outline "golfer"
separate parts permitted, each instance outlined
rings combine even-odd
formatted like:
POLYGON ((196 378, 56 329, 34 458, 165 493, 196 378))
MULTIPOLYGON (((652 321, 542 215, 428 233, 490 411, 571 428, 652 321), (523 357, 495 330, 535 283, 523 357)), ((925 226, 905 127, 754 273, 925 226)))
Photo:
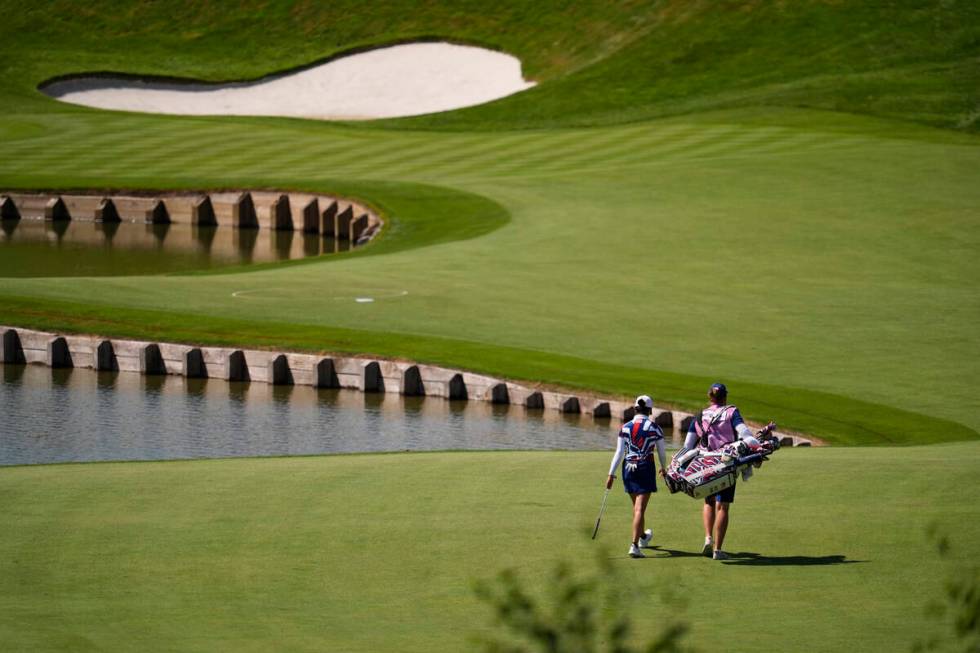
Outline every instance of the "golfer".
POLYGON ((624 489, 629 495, 633 505, 632 538, 628 553, 632 558, 644 558, 641 547, 647 547, 652 539, 652 529, 645 529, 645 512, 651 493, 656 491, 656 469, 651 452, 655 446, 660 462, 660 474, 665 475, 666 459, 663 431, 650 418, 652 410, 652 399, 646 395, 637 396, 634 406, 636 413, 633 419, 622 426, 618 438, 617 448, 612 460, 606 484, 607 491, 613 485, 616 470, 622 459, 622 472, 624 489))
MULTIPOLYGON (((674 455, 676 459, 697 446, 710 451, 718 450, 725 445, 740 439, 752 446, 758 446, 759 442, 745 424, 737 407, 727 404, 727 387, 722 383, 715 383, 710 388, 708 394, 710 405, 694 416, 685 439, 684 446, 674 455)), ((729 557, 722 549, 730 518, 730 508, 735 496, 735 484, 718 494, 704 498, 703 519, 705 537, 702 553, 716 560, 724 560, 729 557)))

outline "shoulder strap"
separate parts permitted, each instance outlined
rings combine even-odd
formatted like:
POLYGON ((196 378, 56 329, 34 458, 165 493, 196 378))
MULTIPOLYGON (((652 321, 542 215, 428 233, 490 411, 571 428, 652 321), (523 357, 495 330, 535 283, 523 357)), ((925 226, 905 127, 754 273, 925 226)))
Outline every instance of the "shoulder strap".
POLYGON ((703 447, 707 447, 706 436, 706 429, 702 421, 703 419, 703 410, 698 412, 693 421, 693 424, 695 428, 695 432, 697 436, 698 444, 703 447))

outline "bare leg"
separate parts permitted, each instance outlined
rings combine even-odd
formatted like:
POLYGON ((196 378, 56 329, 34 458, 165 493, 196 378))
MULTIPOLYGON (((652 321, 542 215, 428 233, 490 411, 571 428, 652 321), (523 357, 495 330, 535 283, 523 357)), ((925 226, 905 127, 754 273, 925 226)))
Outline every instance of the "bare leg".
POLYGON ((717 502, 717 516, 715 520, 715 529, 714 550, 721 550, 729 522, 729 511, 730 503, 724 502, 717 502))
POLYGON ((633 501, 632 544, 638 544, 640 537, 644 534, 645 520, 645 512, 650 496, 649 492, 641 494, 630 494, 633 501))
POLYGON ((705 537, 706 539, 711 537, 715 526, 715 503, 705 503, 703 507, 703 522, 705 533, 705 537))

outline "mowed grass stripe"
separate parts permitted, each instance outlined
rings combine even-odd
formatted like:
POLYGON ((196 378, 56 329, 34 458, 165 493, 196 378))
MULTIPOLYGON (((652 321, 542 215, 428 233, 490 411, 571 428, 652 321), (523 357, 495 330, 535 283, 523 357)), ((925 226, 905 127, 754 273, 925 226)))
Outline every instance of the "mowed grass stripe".
POLYGON ((653 160, 689 159, 728 150, 745 153, 767 144, 770 150, 797 149, 808 141, 826 143, 821 136, 800 137, 767 128, 672 126, 668 128, 633 127, 619 130, 585 130, 556 134, 459 135, 433 136, 420 148, 417 136, 407 138, 396 133, 368 148, 351 139, 325 134, 313 139, 304 134, 284 134, 273 126, 231 139, 222 134, 198 141, 179 130, 162 125, 147 129, 122 130, 112 138, 97 134, 91 143, 82 135, 70 134, 75 147, 39 152, 25 147, 13 153, 22 161, 67 170, 74 165, 84 165, 97 174, 111 174, 115 164, 110 159, 176 171, 187 166, 202 166, 209 169, 252 175, 263 172, 261 167, 275 166, 288 170, 299 168, 306 174, 334 176, 341 174, 383 176, 408 179, 449 180, 455 178, 476 179, 510 174, 518 170, 536 174, 574 169, 578 167, 641 165, 653 160), (99 159, 93 166, 87 163, 93 158, 99 159))
MULTIPOLYGON (((537 147, 518 152, 510 151, 506 159, 498 159, 499 163, 485 168, 490 175, 518 168, 532 172, 548 170, 563 161, 572 159, 583 153, 589 153, 591 157, 606 158, 623 144, 632 143, 636 146, 643 147, 644 137, 650 130, 626 130, 622 132, 600 133, 586 131, 574 132, 560 139, 554 139, 536 143, 537 147)), ((469 171, 464 167, 458 171, 464 175, 469 171)), ((660 142, 659 137, 652 142, 660 142)))
POLYGON ((474 139, 471 144, 449 141, 428 157, 412 157, 411 164, 390 170, 391 174, 403 175, 407 177, 434 180, 442 176, 466 175, 470 171, 480 171, 497 164, 502 160, 509 160, 547 148, 548 136, 527 134, 523 135, 503 136, 491 139, 474 139))
POLYGON ((209 166, 212 162, 217 166, 226 154, 222 149, 222 144, 228 140, 226 136, 195 139, 187 139, 180 143, 167 147, 160 152, 145 156, 143 160, 149 163, 163 175, 178 173, 190 169, 196 169, 209 166))
POLYGON ((690 153, 714 146, 729 139, 734 132, 732 128, 719 128, 710 130, 698 129, 691 129, 673 138, 646 144, 642 142, 622 142, 619 147, 596 150, 593 156, 588 159, 581 158, 568 161, 566 165, 557 165, 554 170, 573 170, 577 167, 590 170, 599 167, 621 167, 644 166, 652 162, 669 163, 690 153))
MULTIPOLYGON (((142 165, 159 169, 163 173, 197 166, 223 174, 260 175, 269 165, 322 178, 340 175, 365 175, 424 179, 447 182, 455 178, 474 180, 523 173, 537 175, 581 169, 610 169, 653 162, 664 164, 721 157, 792 153, 816 146, 835 149, 858 146, 860 142, 823 135, 803 135, 758 128, 724 127, 706 128, 676 127, 667 133, 656 129, 598 133, 588 130, 556 137, 505 137, 502 144, 491 136, 471 135, 463 140, 453 136, 432 142, 418 151, 397 137, 385 140, 384 147, 364 152, 345 151, 326 136, 316 142, 318 150, 308 151, 299 143, 282 139, 277 132, 260 133, 237 139, 213 138, 199 144, 179 133, 165 130, 118 135, 114 144, 99 138, 93 146, 77 138, 75 148, 14 153, 19 171, 28 163, 50 170, 69 171, 82 167, 94 174, 111 174, 119 166, 142 165), (401 161, 414 161, 413 165, 398 168, 401 161), (476 149, 465 146, 488 142, 476 149)), ((7 158, 7 165, 14 168, 14 162, 7 158)))
POLYGON ((589 155, 557 159, 553 165, 540 165, 523 173, 516 171, 501 176, 513 177, 525 174, 530 177, 542 177, 619 170, 643 170, 662 166, 738 159, 755 160, 764 156, 778 157, 784 155, 793 157, 803 155, 808 151, 823 150, 829 153, 851 151, 861 148, 860 139, 841 138, 824 134, 816 135, 802 135, 798 134, 737 136, 732 131, 714 133, 714 139, 706 138, 702 135, 694 135, 692 130, 692 135, 669 146, 652 145, 646 148, 643 143, 625 141, 618 149, 603 151, 598 148, 585 148, 589 155))
MULTIPOLYGON (((469 168, 491 171, 500 166, 516 160, 522 160, 527 156, 547 148, 553 143, 572 138, 570 135, 559 133, 532 132, 524 134, 513 134, 487 140, 488 147, 477 150, 463 151, 465 158, 453 171, 463 172, 469 168)), ((418 175, 429 175, 429 159, 420 159, 419 164, 416 168, 418 175)), ((453 147, 453 143, 451 139, 444 144, 443 150, 448 154, 447 158, 454 156, 458 149, 453 147)))
MULTIPOLYGON (((733 128, 707 128, 705 129, 693 129, 689 133, 657 143, 648 148, 642 146, 632 139, 605 138, 598 142, 587 157, 582 157, 575 163, 580 169, 587 170, 594 166, 629 166, 651 160, 664 160, 670 157, 671 153, 695 148, 704 143, 710 143, 732 132, 733 128)), ((486 177, 510 176, 525 170, 519 162, 502 162, 486 167, 486 177)), ((535 168, 528 168, 527 172, 531 174, 545 172, 550 169, 545 162, 535 168)), ((548 158, 558 167, 562 163, 560 157, 554 156, 548 158)))
POLYGON ((639 148, 649 147, 651 151, 680 139, 698 139, 704 137, 702 128, 679 128, 664 134, 660 130, 647 127, 620 131, 616 130, 604 131, 582 130, 571 135, 563 142, 552 139, 538 139, 512 147, 505 147, 488 150, 484 158, 473 156, 467 164, 459 166, 449 173, 451 177, 464 176, 473 178, 508 175, 518 171, 536 174, 567 165, 585 167, 591 162, 618 158, 621 152, 634 152, 639 148), (649 135, 649 141, 643 136, 649 135))
MULTIPOLYGON (((473 134, 468 136, 450 135, 435 138, 431 137, 421 142, 413 138, 407 138, 400 135, 386 142, 386 149, 375 153, 368 153, 357 150, 351 153, 355 166, 360 164, 360 168, 350 168, 352 172, 367 169, 382 171, 387 175, 411 178, 415 170, 422 168, 426 170, 437 167, 455 157, 468 158, 474 150, 488 142, 487 136, 483 134, 473 134)), ((506 136, 490 139, 495 143, 506 136)))
POLYGON ((630 155, 651 156, 655 153, 678 142, 684 142, 694 138, 700 138, 704 128, 700 126, 690 125, 680 125, 664 128, 651 125, 645 129, 621 134, 617 132, 601 133, 588 132, 584 135, 579 146, 550 159, 547 165, 541 165, 534 170, 528 170, 528 174, 546 174, 550 172, 562 172, 580 169, 587 170, 611 160, 617 160, 630 155))
MULTIPOLYGON (((925 296, 898 291, 918 282, 941 283, 942 277, 897 264, 891 255, 842 259, 849 244, 894 228, 886 199, 893 196, 919 230, 928 200, 932 225, 949 219, 966 220, 971 191, 956 180, 970 176, 973 148, 873 137, 856 150, 826 152, 827 142, 854 143, 853 137, 793 126, 781 133, 764 124, 747 126, 716 116, 621 128, 521 134, 428 134, 430 157, 453 159, 460 141, 477 144, 467 163, 429 170, 427 159, 383 167, 422 135, 397 132, 356 133, 348 129, 270 120, 233 121, 243 133, 218 144, 207 157, 188 152, 182 124, 198 129, 206 122, 147 118, 147 129, 129 134, 130 139, 153 138, 154 148, 119 156, 130 144, 96 149, 70 131, 69 146, 35 157, 53 164, 1 161, 7 185, 123 187, 323 187, 397 207, 403 198, 390 195, 384 184, 400 179, 471 190, 500 199, 514 214, 511 227, 482 240, 485 250, 456 245, 442 248, 436 261, 421 251, 363 267, 346 258, 294 270, 249 275, 248 282, 279 287, 318 276, 325 283, 355 287, 368 279, 405 285, 404 269, 426 269, 426 278, 402 307, 373 306, 369 324, 372 329, 437 336, 459 331, 481 340, 625 363, 624 354, 609 343, 635 340, 672 343, 659 367, 703 376, 727 373, 750 382, 773 378, 791 388, 816 388, 888 405, 868 369, 877 369, 910 396, 910 407, 973 426, 970 399, 958 393, 954 380, 968 376, 965 358, 938 344, 914 339, 913 332, 934 311, 932 299, 951 295, 938 285, 925 296), (664 246, 677 253, 720 228, 716 220, 706 232, 706 216, 723 210, 725 242, 753 252, 752 234, 773 238, 791 274, 782 286, 758 271, 745 270, 728 289, 746 308, 758 304, 762 285, 768 302, 780 309, 770 314, 774 333, 760 339, 751 320, 737 323, 742 343, 728 359, 699 354, 696 343, 710 340, 703 331, 713 318, 694 306, 695 322, 683 330, 670 321, 638 319, 609 325, 573 308, 600 286, 610 302, 632 296, 623 276, 601 261, 633 247, 611 237, 626 219, 670 239, 664 246), (372 158, 337 157, 319 161, 312 155, 361 142, 385 143, 372 158), (863 364, 842 374, 827 365, 841 349, 840 334, 849 334, 862 351, 848 360, 863 364), (894 293, 868 298, 863 280, 868 266, 895 280, 894 293), (931 176, 930 168, 944 173, 911 202, 898 179, 931 176), (527 288, 548 287, 549 311, 540 315, 522 299, 527 288), (882 332, 878 320, 909 312, 896 306, 901 297, 923 309, 882 332), (917 361, 896 373, 888 352, 900 349, 917 361), (483 314, 488 306, 506 307, 517 315, 500 322, 483 314), (825 276, 827 270, 841 270, 824 287, 791 280, 825 276), (862 220, 827 221, 827 213, 860 212, 862 220), (795 236, 814 228, 819 205, 823 227, 806 242, 795 236), (947 381, 921 387, 940 366, 947 381), (589 261, 589 286, 574 261, 589 261), (500 150, 524 152, 522 166, 500 150), (779 185, 787 173, 796 179, 791 187, 779 185), (586 335, 591 331, 611 334, 598 341, 586 335), (568 215, 589 215, 588 221, 568 221, 568 215), (568 153, 582 161, 569 169, 568 153), (411 177, 398 167, 418 166, 411 177), (369 177, 384 183, 351 183, 369 177), (869 184, 883 195, 867 196, 869 184)), ((104 280, 79 286, 67 278, 28 289, 28 281, 0 281, 0 286, 22 288, 14 294, 51 298, 86 297, 98 302, 111 295, 120 312, 135 307, 201 305, 189 311, 243 311, 206 285, 174 278, 163 281, 144 279, 122 292, 127 280, 104 280)), ((710 260, 676 270, 657 264, 643 271, 644 282, 661 301, 678 307, 703 292, 699 285, 707 268, 730 268, 714 250, 710 260)), ((367 323, 344 306, 318 306, 314 296, 301 312, 274 301, 262 311, 354 330, 367 323)), ((943 255, 934 231, 917 231, 914 259, 932 262, 922 268, 970 278, 969 262, 943 255)), ((440 199, 418 213, 395 210, 410 234, 417 224, 442 225, 414 243, 445 233, 443 219, 470 214, 440 207, 440 199)), ((959 326, 972 309, 947 313, 949 340, 969 339, 959 326)), ((97 115, 72 120, 70 130, 93 135, 97 115)), ((362 255, 392 251, 381 241, 362 255)), ((893 437, 886 427, 877 431, 884 442, 893 437)), ((907 245, 898 237, 891 246, 899 252, 907 245)))
POLYGON ((807 135, 785 135, 778 139, 752 134, 744 134, 703 144, 697 147, 672 152, 667 159, 671 162, 677 162, 725 159, 733 156, 740 157, 759 158, 763 156, 778 156, 782 153, 800 153, 809 150, 809 145, 823 140, 807 135))

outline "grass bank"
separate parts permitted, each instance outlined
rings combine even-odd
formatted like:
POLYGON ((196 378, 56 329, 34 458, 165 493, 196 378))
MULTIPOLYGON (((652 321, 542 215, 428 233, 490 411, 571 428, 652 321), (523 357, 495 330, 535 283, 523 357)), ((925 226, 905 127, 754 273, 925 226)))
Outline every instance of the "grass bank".
POLYGON ((815 108, 898 118, 976 133, 978 129, 980 74, 980 9, 969 0, 939 1, 907 0, 886 3, 801 1, 791 3, 726 1, 575 2, 511 0, 495 3, 492 13, 473 0, 439 3, 387 2, 368 11, 352 0, 328 3, 247 1, 233 7, 205 6, 192 2, 163 5, 96 0, 81 9, 74 3, 61 0, 27 8, 16 2, 0 3, 5 20, 2 43, 5 101, 48 109, 34 88, 46 79, 65 74, 104 71, 221 81, 251 79, 366 47, 409 40, 441 38, 483 45, 511 53, 522 59, 525 75, 542 83, 537 89, 487 105, 449 114, 384 123, 391 126, 445 129, 553 128, 557 126, 599 126, 736 106, 787 106, 815 108))
MULTIPOLYGON (((194 315, 153 311, 109 311, 84 305, 8 297, 4 316, 21 326, 61 333, 79 333, 121 338, 145 338, 199 345, 239 347, 243 341, 262 348, 325 354, 329 353, 403 359, 408 351, 414 359, 458 369, 467 369, 529 384, 583 391, 630 400, 636 387, 656 387, 658 405, 694 411, 705 405, 696 399, 712 381, 710 377, 684 375, 662 370, 610 364, 540 351, 479 344, 463 340, 268 322, 261 324, 212 316, 203 321, 194 315)), ((913 444, 975 439, 975 432, 953 421, 827 393, 762 384, 739 383, 739 407, 746 416, 760 416, 759 421, 772 420, 806 434, 815 434, 836 444, 867 445, 913 444)))

